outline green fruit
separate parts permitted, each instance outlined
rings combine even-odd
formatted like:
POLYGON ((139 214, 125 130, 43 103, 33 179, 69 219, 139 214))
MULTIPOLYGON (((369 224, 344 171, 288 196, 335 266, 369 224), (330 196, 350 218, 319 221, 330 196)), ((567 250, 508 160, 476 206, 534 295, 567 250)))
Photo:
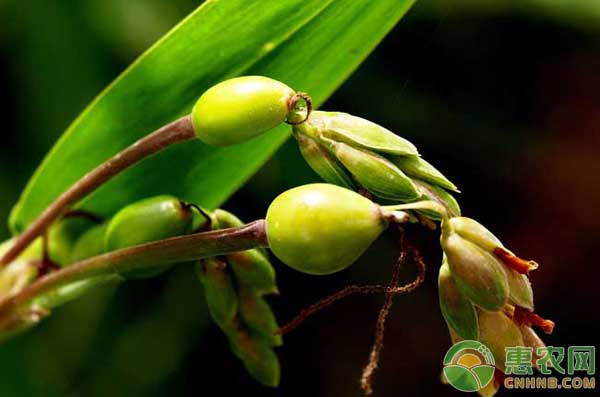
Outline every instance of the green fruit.
POLYGON ((448 325, 460 338, 465 339, 477 340, 479 332, 478 328, 477 315, 472 303, 468 299, 457 287, 453 278, 445 256, 443 264, 440 268, 438 280, 439 301, 442 314, 448 325))
POLYGON ((90 229, 79 238, 75 244, 71 256, 71 262, 75 263, 91 257, 99 255, 105 252, 105 236, 108 224, 104 223, 90 229))
POLYGON ((326 184, 311 184, 291 189, 278 196, 269 207, 266 218, 268 240, 273 253, 287 265, 299 271, 315 275, 329 274, 339 271, 349 266, 364 252, 386 227, 387 223, 382 217, 379 207, 368 199, 356 193, 338 186, 326 184))
POLYGON ((202 95, 193 108, 192 117, 194 128, 199 139, 207 144, 215 146, 226 146, 240 143, 263 133, 286 121, 287 116, 290 111, 288 103, 295 93, 290 87, 278 81, 263 76, 245 76, 230 79, 222 82, 210 88, 202 95))
MULTIPOLYGON (((186 205, 176 198, 168 195, 163 195, 142 200, 125 207, 114 216, 108 225, 105 238, 105 247, 107 251, 111 251, 140 244, 187 234, 191 231, 193 220, 193 213, 190 207, 186 205)), ((132 278, 142 278, 151 277, 161 273, 171 266, 144 269, 128 272, 125 276, 132 278)))

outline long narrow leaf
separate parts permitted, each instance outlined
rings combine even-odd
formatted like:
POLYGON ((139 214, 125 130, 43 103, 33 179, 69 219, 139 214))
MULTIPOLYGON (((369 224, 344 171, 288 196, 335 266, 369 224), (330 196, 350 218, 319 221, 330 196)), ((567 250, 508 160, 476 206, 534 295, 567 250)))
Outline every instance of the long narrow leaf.
MULTIPOLYGON (((318 106, 341 84, 406 12, 415 0, 290 0, 280 1, 208 0, 138 59, 89 106, 70 127, 49 154, 37 171, 11 214, 10 225, 15 233, 22 231, 40 212, 74 181, 106 159, 144 135, 179 116, 189 112, 196 98, 205 90, 221 80, 241 74, 258 74, 276 78, 299 90, 310 92, 318 106)), ((125 204, 139 198, 167 192, 208 207, 218 206, 240 187, 273 153, 289 137, 289 128, 282 126, 243 145, 217 149, 195 142, 180 144, 139 164, 105 185, 80 205, 99 214, 109 215, 125 204)))

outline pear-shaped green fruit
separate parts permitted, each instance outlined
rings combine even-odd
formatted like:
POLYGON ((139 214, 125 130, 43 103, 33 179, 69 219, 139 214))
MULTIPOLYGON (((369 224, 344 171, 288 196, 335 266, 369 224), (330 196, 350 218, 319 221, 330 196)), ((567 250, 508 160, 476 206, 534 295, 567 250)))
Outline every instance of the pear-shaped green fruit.
POLYGON ((260 76, 245 76, 230 79, 222 82, 210 88, 199 98, 192 111, 192 121, 198 138, 205 143, 215 146, 226 146, 240 143, 252 138, 286 121, 289 111, 289 102, 296 92, 286 85, 276 80, 260 76))
POLYGON ((311 274, 330 274, 341 270, 349 266, 364 252, 386 227, 387 223, 383 218, 379 207, 368 199, 354 192, 335 185, 323 184, 310 184, 288 190, 276 198, 269 207, 266 218, 268 240, 273 253, 283 262, 296 270, 311 274))

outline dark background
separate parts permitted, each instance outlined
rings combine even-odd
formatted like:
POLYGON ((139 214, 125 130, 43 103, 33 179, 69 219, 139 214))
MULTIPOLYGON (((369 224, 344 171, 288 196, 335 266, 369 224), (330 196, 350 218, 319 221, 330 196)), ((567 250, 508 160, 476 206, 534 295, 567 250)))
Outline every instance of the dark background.
MULTIPOLYGON (((554 334, 544 338, 550 346, 598 345, 600 330, 598 315, 600 212, 600 3, 594 1, 504 0, 421 0, 323 108, 350 112, 380 123, 413 141, 424 155, 460 187, 463 212, 488 226, 515 252, 542 264, 532 275, 538 312, 558 323, 554 334)), ((155 395, 360 396, 358 381, 370 349, 381 296, 356 296, 343 301, 312 318, 285 339, 285 346, 279 350, 283 371, 281 388, 274 392, 255 385, 229 351, 225 339, 207 317, 200 287, 187 268, 180 268, 159 279, 128 283, 116 289, 103 290, 62 308, 35 330, 0 347, 0 396, 151 396, 155 395)), ((0 1, 0 116, 2 121, 0 155, 0 219, 5 219, 31 173, 59 135, 93 97, 159 36, 198 4, 190 0, 91 0, 74 2, 63 0, 0 1)), ((413 226, 407 233, 424 254, 429 266, 426 285, 410 295, 397 297, 387 327, 383 357, 375 379, 376 396, 459 395, 439 382, 442 358, 450 343, 437 303, 436 280, 441 253, 434 234, 413 226)), ((386 235, 355 266, 334 276, 312 277, 296 273, 275 262, 282 294, 272 302, 282 323, 308 304, 350 283, 387 282, 394 255, 393 238, 386 235)), ((263 217, 270 200, 288 187, 319 180, 302 160, 292 140, 224 207, 249 220, 263 217)), ((547 396, 592 395, 590 391, 552 391, 547 396)), ((543 392, 503 391, 499 395, 547 395, 543 392)), ((8 238, 8 229, 1 222, 0 237, 8 238)))

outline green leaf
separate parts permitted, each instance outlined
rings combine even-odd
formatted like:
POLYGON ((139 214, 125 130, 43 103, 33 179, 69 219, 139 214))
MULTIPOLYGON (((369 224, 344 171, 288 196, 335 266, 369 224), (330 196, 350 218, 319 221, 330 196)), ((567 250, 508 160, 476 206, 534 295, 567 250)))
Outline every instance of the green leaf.
MULTIPOLYGON (((10 225, 14 232, 19 233, 30 223, 60 194, 85 173, 141 137, 182 115, 190 112, 192 105, 202 92, 219 81, 238 75, 263 75, 278 79, 298 90, 309 92, 318 106, 341 84, 406 12, 415 0, 294 0, 263 2, 240 0, 208 0, 146 52, 89 105, 70 127, 51 151, 31 180, 11 214, 10 225)), ((141 163, 114 179, 78 205, 101 215, 110 215, 126 204, 141 198, 168 192, 211 209, 218 206, 232 194, 266 161, 289 136, 290 127, 281 126, 264 135, 242 145, 217 149, 195 142, 179 144, 141 163)))

